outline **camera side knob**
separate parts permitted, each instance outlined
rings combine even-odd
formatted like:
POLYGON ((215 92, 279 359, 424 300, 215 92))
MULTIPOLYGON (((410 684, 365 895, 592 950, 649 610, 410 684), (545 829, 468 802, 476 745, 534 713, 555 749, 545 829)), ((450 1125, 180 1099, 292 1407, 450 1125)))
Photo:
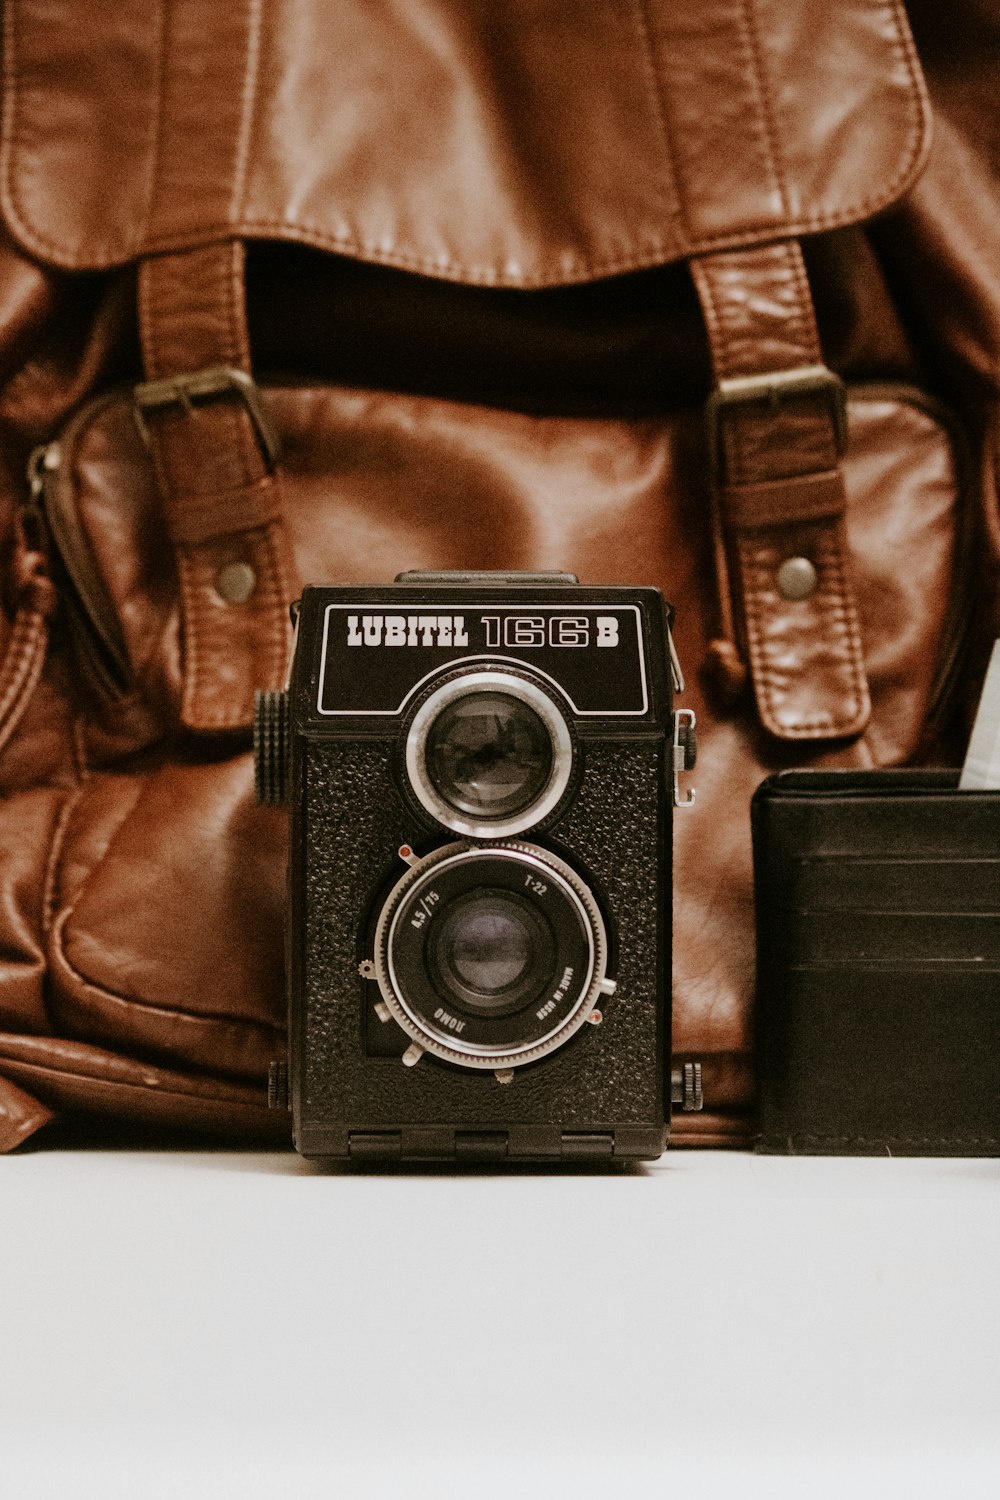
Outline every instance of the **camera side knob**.
POLYGON ((680 784, 680 776, 694 769, 697 757, 696 726, 694 712, 688 709, 675 710, 673 718, 673 736, 671 768, 673 805, 680 808, 688 807, 693 803, 695 795, 692 788, 682 795, 680 784))
POLYGON ((676 743, 681 752, 682 764, 680 768, 687 773, 695 768, 697 757, 697 748, 696 725, 693 713, 680 711, 678 715, 678 720, 676 732, 676 743))
POLYGON ((256 692, 253 738, 256 800, 259 804, 276 806, 286 804, 288 797, 289 708, 287 691, 268 690, 256 692))

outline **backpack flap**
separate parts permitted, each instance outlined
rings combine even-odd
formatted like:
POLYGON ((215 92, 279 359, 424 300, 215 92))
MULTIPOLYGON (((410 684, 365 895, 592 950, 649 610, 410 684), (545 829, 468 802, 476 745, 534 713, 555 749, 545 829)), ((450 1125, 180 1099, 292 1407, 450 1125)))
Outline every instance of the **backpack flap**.
POLYGON ((84 0, 7 0, 5 32, 5 122, 1 163, 3 215, 11 234, 31 255, 70 270, 108 269, 149 255, 237 238, 293 239, 344 255, 476 285, 529 288, 582 282, 737 246, 797 237, 867 219, 905 194, 922 166, 928 143, 928 115, 922 83, 899 0, 749 0, 593 0, 584 8, 498 0, 415 0, 405 6, 375 7, 362 0, 128 0, 98 8, 84 0))

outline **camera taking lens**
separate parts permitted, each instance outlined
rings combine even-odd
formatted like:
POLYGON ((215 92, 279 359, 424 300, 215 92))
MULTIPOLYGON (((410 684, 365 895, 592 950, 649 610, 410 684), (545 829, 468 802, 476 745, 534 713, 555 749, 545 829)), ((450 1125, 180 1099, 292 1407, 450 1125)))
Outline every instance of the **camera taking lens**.
POLYGON ((552 967, 553 935, 546 918, 519 895, 494 888, 476 887, 455 902, 439 923, 428 949, 428 967, 432 982, 445 1001, 489 1016, 513 1011, 536 998, 552 967))
POLYGON ((560 1046, 587 1021, 597 1018, 596 1000, 615 989, 606 975, 608 944, 603 918, 588 884, 567 863, 535 845, 503 842, 480 847, 454 843, 416 860, 389 895, 380 912, 375 941, 375 972, 387 1009, 419 1048, 466 1067, 504 1070, 541 1057, 560 1046))

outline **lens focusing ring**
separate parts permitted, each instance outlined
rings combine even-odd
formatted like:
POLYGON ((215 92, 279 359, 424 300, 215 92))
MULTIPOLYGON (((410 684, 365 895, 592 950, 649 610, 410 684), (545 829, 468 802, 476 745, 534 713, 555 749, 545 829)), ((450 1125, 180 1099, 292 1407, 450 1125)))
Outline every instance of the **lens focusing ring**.
POLYGON ((499 842, 488 846, 452 843, 413 864, 391 892, 378 918, 375 939, 375 973, 385 1004, 404 1031, 426 1051, 464 1068, 507 1069, 535 1061, 563 1045, 591 1016, 606 973, 608 946, 603 918, 586 883, 568 865, 546 850, 527 843, 499 842), (441 975, 434 972, 435 937, 457 904, 481 893, 494 902, 527 903, 536 909, 538 920, 525 924, 532 933, 551 931, 551 954, 535 955, 537 984, 528 961, 517 970, 516 981, 524 990, 505 1006, 502 987, 481 1006, 456 988, 443 993, 441 975))
MULTIPOLYGON (((462 672, 440 684, 419 705, 408 728, 404 752, 406 775, 419 804, 440 824, 464 836, 474 838, 505 838, 538 824, 556 808, 566 792, 573 771, 573 742, 567 720, 553 698, 536 683, 513 672, 486 669, 462 672), (447 777, 435 764, 436 737, 461 714, 464 699, 472 707, 479 698, 485 703, 491 698, 513 709, 512 719, 521 709, 520 741, 536 739, 540 731, 547 743, 533 748, 545 765, 544 778, 535 789, 530 788, 534 768, 521 766, 527 788, 524 802, 517 803, 516 786, 509 805, 498 799, 499 810, 491 816, 488 807, 478 806, 458 786, 446 787, 447 777)), ((517 753, 507 755, 503 746, 505 730, 497 718, 495 744, 486 743, 469 753, 469 762, 498 766, 517 767, 517 753)), ((509 738, 518 741, 516 726, 509 738)))

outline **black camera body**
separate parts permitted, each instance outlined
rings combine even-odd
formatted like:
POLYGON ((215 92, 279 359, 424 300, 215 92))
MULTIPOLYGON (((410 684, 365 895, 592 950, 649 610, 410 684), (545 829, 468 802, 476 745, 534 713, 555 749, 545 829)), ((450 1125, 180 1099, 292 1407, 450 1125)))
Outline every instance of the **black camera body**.
POLYGON ((671 812, 684 759, 673 711, 669 611, 654 588, 580 587, 570 575, 408 574, 389 587, 309 587, 300 602, 288 693, 259 695, 256 736, 258 793, 263 801, 288 801, 291 817, 287 949, 289 1004, 287 1094, 296 1146, 305 1156, 397 1160, 658 1158, 665 1146, 669 1119, 671 812))

